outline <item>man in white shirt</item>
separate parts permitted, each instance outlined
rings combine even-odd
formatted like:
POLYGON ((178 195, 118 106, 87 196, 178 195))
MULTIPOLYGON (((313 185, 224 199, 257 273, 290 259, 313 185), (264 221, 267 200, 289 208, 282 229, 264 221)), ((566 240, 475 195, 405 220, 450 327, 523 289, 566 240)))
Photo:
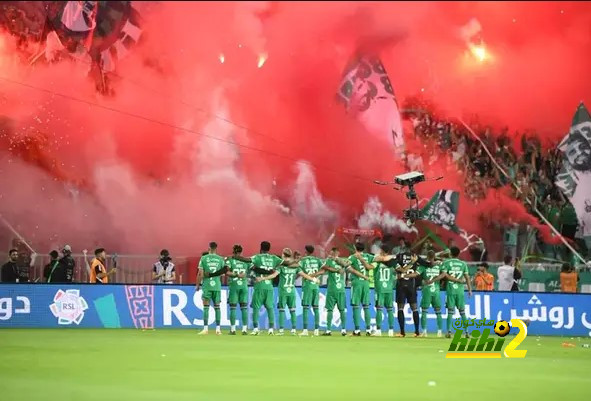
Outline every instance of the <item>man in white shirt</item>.
POLYGON ((518 291, 517 280, 521 278, 521 273, 519 268, 514 267, 512 263, 513 259, 511 255, 507 255, 504 259, 504 265, 500 266, 497 271, 498 285, 498 291, 518 291))
POLYGON ((152 276, 153 280, 160 284, 173 284, 176 278, 176 275, 174 265, 171 261, 171 257, 169 255, 169 250, 163 249, 160 254, 160 258, 158 262, 154 264, 153 268, 153 272, 152 276))

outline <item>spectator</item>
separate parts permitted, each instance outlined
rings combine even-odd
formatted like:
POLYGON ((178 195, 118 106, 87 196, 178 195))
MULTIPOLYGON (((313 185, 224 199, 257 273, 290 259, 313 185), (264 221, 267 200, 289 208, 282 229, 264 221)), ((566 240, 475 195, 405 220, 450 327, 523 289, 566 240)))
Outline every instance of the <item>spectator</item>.
POLYGON ((432 250, 433 246, 431 240, 428 239, 424 241, 420 254, 423 255, 427 255, 430 250, 432 250))
POLYGON ((75 270, 75 261, 71 254, 72 251, 70 245, 65 245, 62 251, 63 256, 59 261, 60 264, 65 276, 63 282, 68 283, 72 283, 75 270))
POLYGON ((478 270, 474 278, 474 284, 477 291, 492 291, 494 287, 494 276, 488 272, 488 263, 483 262, 478 266, 478 270))
POLYGON ((23 283, 29 282, 29 269, 34 265, 36 258, 36 253, 32 253, 28 264, 27 266, 27 256, 24 252, 19 255, 18 249, 11 249, 9 252, 9 261, 3 265, 0 271, 0 282, 23 283))
POLYGON ((362 236, 357 234, 357 235, 354 236, 354 244, 362 243, 361 237, 362 236))
POLYGON ((396 255, 407 252, 409 249, 409 247, 404 237, 399 237, 399 239, 398 246, 395 246, 392 250, 392 255, 396 255))
POLYGON ((572 204, 568 201, 564 203, 560 214, 562 226, 562 235, 567 238, 574 240, 575 235, 577 230, 578 222, 577 216, 574 208, 572 204))
MULTIPOLYGON (((494 165, 478 141, 472 139, 471 133, 462 126, 457 126, 435 116, 428 111, 432 106, 422 99, 412 98, 407 101, 407 107, 415 129, 415 135, 425 146, 425 153, 415 155, 408 155, 408 159, 437 156, 437 152, 433 152, 433 147, 440 148, 439 159, 449 160, 448 170, 455 170, 464 174, 464 191, 467 197, 477 204, 487 193, 487 188, 498 188, 510 184, 514 197, 523 202, 527 210, 535 215, 533 205, 548 196, 555 202, 565 199, 555 183, 557 174, 561 169, 563 153, 555 148, 543 151, 539 138, 531 132, 509 134, 507 128, 502 129, 496 139, 490 127, 480 129, 477 121, 471 123, 472 127, 480 136, 509 177, 505 177, 494 165), (509 139, 511 137, 521 138, 522 155, 517 158, 514 146, 509 139)), ((590 147, 585 140, 575 139, 574 151, 567 151, 566 157, 582 169, 591 164, 587 155, 591 154, 590 147)), ((573 213, 566 213, 567 226, 565 234, 574 233, 573 228, 577 222, 573 213)), ((509 244, 511 255, 517 255, 518 240, 509 244)), ((555 248, 548 249, 541 246, 550 254, 555 248)), ((506 239, 516 239, 512 235, 506 239)), ((523 234, 528 232, 524 229, 523 234)))
POLYGON ((175 265, 171 262, 171 258, 168 250, 164 249, 160 253, 160 257, 159 261, 154 264, 153 268, 152 279, 160 284, 173 284, 176 278, 175 265))
POLYGON ((1 273, 0 278, 0 282, 5 283, 19 283, 20 279, 19 269, 17 265, 18 255, 18 251, 15 249, 11 249, 9 252, 9 258, 8 262, 3 265, 0 272, 1 273))
POLYGON ((561 270, 560 277, 560 282, 561 292, 568 293, 577 293, 577 286, 579 278, 577 273, 574 268, 570 263, 564 263, 561 270))
POLYGON ((516 258, 517 254, 517 243, 519 231, 519 225, 510 221, 509 225, 504 228, 504 234, 503 238, 504 250, 505 255, 508 255, 512 257, 512 259, 516 258))
POLYGON ((52 250, 49 254, 50 258, 50 262, 44 267, 44 271, 43 275, 46 283, 60 283, 65 282, 65 274, 61 274, 65 271, 60 268, 59 254, 56 250, 52 250))
POLYGON ((95 250, 95 258, 91 261, 90 278, 90 283, 101 284, 107 284, 109 281, 109 277, 116 272, 116 269, 114 268, 107 272, 106 263, 106 253, 104 248, 99 248, 95 250))
POLYGON ((504 265, 500 266, 497 271, 498 285, 498 291, 518 291, 518 285, 516 280, 518 280, 522 277, 520 269, 515 267, 513 263, 514 258, 510 255, 506 255, 504 259, 504 265))

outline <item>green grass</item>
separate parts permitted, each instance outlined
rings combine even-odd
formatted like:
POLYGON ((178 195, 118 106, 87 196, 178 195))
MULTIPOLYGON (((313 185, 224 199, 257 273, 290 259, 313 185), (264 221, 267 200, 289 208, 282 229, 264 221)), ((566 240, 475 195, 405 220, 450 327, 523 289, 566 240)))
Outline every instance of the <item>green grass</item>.
POLYGON ((157 330, 153 331, 68 329, 54 330, 29 329, 19 330, 1 329, 0 334, 0 399, 7 401, 18 400, 60 401, 71 400, 161 400, 238 401, 261 400, 446 400, 450 399, 473 400, 588 400, 591 395, 590 379, 591 349, 581 347, 588 339, 528 337, 519 348, 529 350, 525 359, 453 360, 444 358, 450 340, 433 338, 359 338, 347 337, 315 338, 252 336, 196 336, 196 330, 157 330), (576 343, 575 348, 562 348, 563 341, 576 343), (436 386, 427 385, 432 380, 436 386))

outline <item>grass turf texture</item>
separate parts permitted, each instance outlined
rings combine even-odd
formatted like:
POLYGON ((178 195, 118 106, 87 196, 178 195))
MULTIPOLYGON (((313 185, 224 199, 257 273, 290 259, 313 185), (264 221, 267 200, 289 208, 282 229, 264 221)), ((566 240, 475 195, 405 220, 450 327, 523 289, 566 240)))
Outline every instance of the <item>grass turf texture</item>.
POLYGON ((457 399, 476 400, 588 400, 591 394, 588 369, 591 365, 591 349, 580 347, 591 339, 572 339, 529 336, 519 348, 529 350, 525 359, 453 360, 444 357, 451 340, 434 338, 391 338, 341 337, 337 332, 331 337, 270 337, 263 333, 257 337, 217 335, 197 336, 197 330, 164 330, 146 331, 117 329, 113 330, 67 329, 1 329, 0 334, 0 399, 7 401, 56 400, 174 400, 248 401, 253 400, 392 400, 396 399, 439 400, 457 399), (575 348, 564 348, 560 345, 566 341, 576 344, 575 348))

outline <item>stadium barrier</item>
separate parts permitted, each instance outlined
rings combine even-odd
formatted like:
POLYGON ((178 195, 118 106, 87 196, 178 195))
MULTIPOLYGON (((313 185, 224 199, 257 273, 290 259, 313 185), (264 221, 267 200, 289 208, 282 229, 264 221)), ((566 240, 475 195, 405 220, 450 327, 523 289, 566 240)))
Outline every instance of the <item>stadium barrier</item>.
MULTIPOLYGON (((159 328, 200 328, 203 323, 203 309, 200 291, 196 293, 193 286, 165 285, 101 285, 79 284, 68 285, 46 284, 0 284, 0 328, 45 328, 70 327, 93 328, 129 328, 146 329, 159 328)), ((532 321, 528 329, 529 335, 591 336, 591 295, 579 294, 488 292, 477 292, 470 298, 466 297, 468 318, 502 320, 517 318, 532 321)), ((228 327, 230 323, 228 319, 227 288, 222 289, 222 327, 228 327)), ((321 327, 326 328, 326 313, 324 306, 326 288, 322 288, 320 297, 321 327)), ((301 288, 297 288, 297 301, 298 329, 302 329, 301 288)), ((431 308, 428 318, 428 329, 432 334, 436 329, 436 317, 431 308)), ((412 314, 407 304, 405 308, 407 331, 412 331, 412 314)), ((352 313, 348 307, 346 325, 348 330, 353 330, 352 313)), ((263 308, 260 323, 262 329, 269 323, 263 308)), ((340 326, 340 315, 336 311, 332 325, 340 326)), ((346 290, 347 306, 350 300, 350 291, 346 290)), ((372 321, 375 317, 375 311, 371 308, 372 321)), ((441 297, 444 305, 445 295, 443 291, 441 297)), ((212 324, 214 318, 211 312, 210 317, 212 324)))

